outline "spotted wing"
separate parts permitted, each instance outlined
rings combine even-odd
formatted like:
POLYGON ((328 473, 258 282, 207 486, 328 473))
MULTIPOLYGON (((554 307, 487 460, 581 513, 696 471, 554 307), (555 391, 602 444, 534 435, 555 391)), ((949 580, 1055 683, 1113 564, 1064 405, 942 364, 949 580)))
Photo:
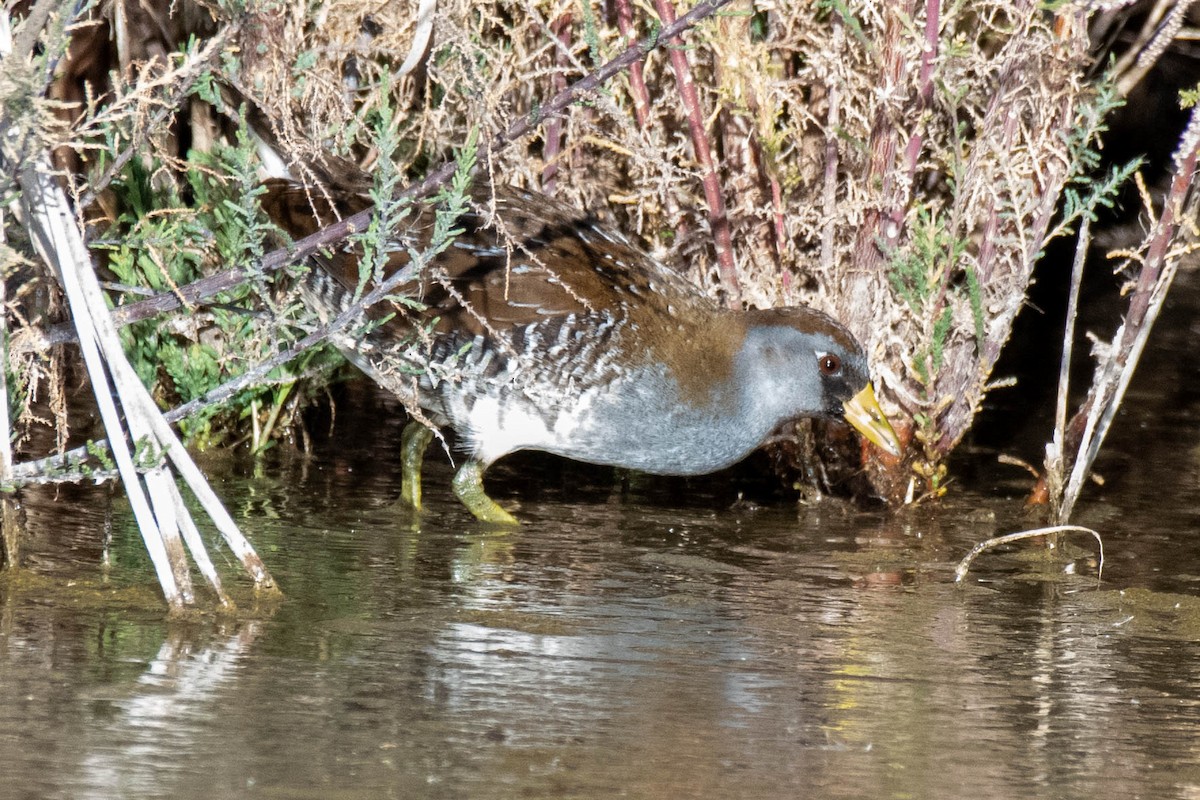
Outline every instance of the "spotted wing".
MULTIPOLYGON (((371 313, 396 315, 389 325, 410 328, 417 322, 437 320, 437 330, 489 335, 571 315, 611 314, 618 317, 669 314, 673 307, 711 303, 692 283, 601 225, 595 218, 538 194, 514 189, 480 187, 472 192, 471 207, 453 225, 462 232, 425 269, 419 279, 398 289, 397 294, 418 300, 426 309, 414 315, 411 307, 394 305, 371 313)), ((263 205, 275 223, 297 239, 337 220, 370 206, 369 198, 359 191, 332 196, 284 180, 267 181, 263 205)), ((320 274, 315 279, 330 302, 341 305, 358 284, 361 252, 355 245, 344 245, 315 259, 320 274)), ((392 232, 386 275, 409 264, 409 251, 429 247, 435 211, 424 206, 392 232)))

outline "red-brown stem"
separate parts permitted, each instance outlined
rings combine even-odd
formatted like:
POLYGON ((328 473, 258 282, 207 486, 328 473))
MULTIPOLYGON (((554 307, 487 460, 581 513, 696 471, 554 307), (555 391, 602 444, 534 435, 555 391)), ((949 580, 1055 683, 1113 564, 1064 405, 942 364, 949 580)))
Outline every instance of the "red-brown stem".
MULTIPOLYGON (((770 236, 776 255, 775 264, 785 295, 790 289, 790 274, 783 269, 784 258, 787 247, 786 229, 781 185, 767 149, 763 144, 759 125, 749 124, 748 129, 748 139, 760 182, 765 183, 771 205, 770 236)), ((763 120, 765 116, 760 102, 753 85, 745 85, 743 89, 746 104, 751 120, 763 120)), ((725 35, 739 36, 749 40, 751 36, 749 15, 742 15, 736 29, 728 21, 732 16, 725 21, 732 30, 725 35)))
MULTIPOLYGON (((1043 176, 1045 183, 1040 188, 1038 205, 1024 231, 1030 246, 1017 268, 1023 270, 1022 280, 1027 283, 1050 223, 1058 204, 1058 192, 1048 188, 1058 185, 1061 177, 1043 176)), ((995 241, 1008 233, 1007 228, 1015 223, 1005 215, 1003 204, 993 198, 990 205, 977 260, 979 280, 985 297, 993 280, 993 270, 997 266, 995 241)), ((1019 91, 1006 81, 998 88, 992 106, 984 116, 986 129, 1002 124, 992 120, 992 107, 998 115, 1004 108, 1003 137, 999 152, 1005 152, 1017 141, 1020 117, 1012 108, 1011 95, 1019 91)), ((947 455, 962 437, 971 418, 969 414, 961 414, 959 424, 946 424, 947 416, 942 417, 942 434, 933 446, 936 453, 947 455)), ((996 363, 1005 342, 1004 338, 986 335, 978 354, 978 374, 989 375, 996 363)), ((1074 118, 1072 100, 1065 95, 1060 101, 1059 111, 1055 122, 1059 135, 1065 135, 1074 118)))
POLYGON ((916 118, 917 126, 911 136, 905 150, 905 169, 910 185, 914 179, 923 141, 923 116, 931 101, 933 84, 932 80, 934 59, 937 53, 939 41, 940 13, 941 0, 926 0, 925 40, 921 58, 916 118))
MULTIPOLYGON (((544 164, 541 181, 543 191, 551 195, 555 188, 558 169, 558 159, 561 151, 563 132, 562 117, 555 116, 546 121, 543 150, 543 160, 544 164)), ((555 70, 552 76, 552 87, 556 94, 565 90, 567 83, 565 71, 569 65, 570 31, 572 16, 568 11, 551 23, 551 35, 556 39, 555 70)))
MULTIPOLYGON (((896 157, 899 134, 892 110, 882 101, 877 110, 870 137, 868 170, 863 179, 867 185, 878 185, 881 207, 867 212, 856 242, 855 253, 856 265, 864 277, 873 274, 881 263, 883 252, 894 246, 901 235, 907 201, 895 196, 896 157)), ((909 65, 900 44, 905 34, 904 20, 912 18, 916 0, 893 0, 888 6, 879 80, 880 89, 886 93, 899 92, 909 65)), ((851 297, 851 302, 858 302, 863 298, 851 297)))
MULTIPOLYGON (((763 119, 764 114, 753 84, 742 81, 742 76, 718 61, 716 65, 716 84, 721 85, 734 85, 745 106, 744 112, 724 103, 718 118, 719 148, 729 181, 728 187, 737 199, 736 208, 751 209, 752 227, 745 232, 749 236, 742 249, 762 256, 750 255, 751 260, 760 263, 767 254, 774 254, 771 266, 785 293, 790 289, 790 276, 782 268, 785 243, 781 188, 775 176, 756 121, 763 119), (769 204, 772 214, 760 223, 756 210, 769 204)), ((719 20, 721 39, 731 42, 752 40, 749 13, 731 14, 719 20)))
MULTIPOLYGON (((631 95, 634 105, 635 115, 639 128, 644 130, 649 120, 649 94, 644 77, 644 64, 638 59, 629 66, 629 78, 631 95)), ((616 0, 616 7, 618 28, 628 45, 633 45, 637 40, 633 24, 633 18, 630 0, 616 0)))
POLYGON ((1126 339, 1130 339, 1143 324, 1153 291, 1162 270, 1170 244, 1174 241, 1180 224, 1176 216, 1196 178, 1196 170, 1198 154, 1196 142, 1189 151, 1181 153, 1158 223, 1130 303, 1129 315, 1126 321, 1126 339))
MULTIPOLYGON (((905 171, 908 179, 910 200, 914 193, 913 183, 916 178, 916 173, 923 141, 924 116, 932 100, 933 76, 933 65, 939 42, 940 0, 926 0, 926 11, 925 41, 921 57, 916 116, 916 125, 905 150, 905 171)), ((932 318, 936 319, 941 315, 950 281, 954 274, 951 264, 947 264, 942 271, 938 296, 933 307, 932 318)))
MULTIPOLYGON (((840 158, 838 139, 838 131, 840 124, 841 87, 832 75, 827 85, 827 96, 828 110, 825 127, 825 164, 823 180, 822 205, 825 220, 822 226, 821 241, 821 269, 827 277, 833 275, 834 247, 837 215, 835 208, 837 196, 837 180, 840 158)), ((833 40, 835 54, 840 52, 844 37, 844 31, 840 22, 835 15, 833 22, 833 40)))
MULTIPOLYGON (((775 253, 775 268, 786 297, 791 285, 790 274, 782 268, 787 245, 782 193, 782 187, 768 160, 768 155, 763 145, 757 128, 751 125, 745 133, 754 163, 753 168, 760 184, 765 184, 771 207, 770 222, 766 224, 770 233, 766 236, 775 253)), ((756 98, 751 94, 747 94, 747 105, 752 114, 757 113, 759 106, 756 98)))
MULTIPOLYGON (((775 173, 768 169, 768 180, 770 188, 776 246, 781 266, 787 247, 787 240, 785 219, 781 185, 775 173)), ((784 272, 780 274, 784 281, 786 290, 790 282, 788 273, 784 272)))
MULTIPOLYGON (((977 257, 978 278, 982 286, 988 286, 991 280, 1001 215, 1000 201, 993 197, 990 202, 977 257)), ((1006 152, 1015 140, 1017 133, 1017 116, 1013 113, 1007 113, 1002 126, 1002 138, 999 152, 1006 152)), ((1007 85, 1001 85, 992 100, 991 107, 985 116, 985 120, 989 119, 992 111, 1005 107, 1009 92, 1007 85)))
MULTIPOLYGON (((710 145, 696 88, 682 43, 676 36, 667 39, 671 62, 686 113, 696 158, 701 167, 703 188, 709 209, 710 226, 713 236, 722 287, 726 292, 728 306, 736 309, 741 307, 741 289, 733 254, 731 229, 717 172, 712 157, 710 145)), ((676 23, 675 11, 670 0, 655 0, 655 7, 665 28, 676 23)))

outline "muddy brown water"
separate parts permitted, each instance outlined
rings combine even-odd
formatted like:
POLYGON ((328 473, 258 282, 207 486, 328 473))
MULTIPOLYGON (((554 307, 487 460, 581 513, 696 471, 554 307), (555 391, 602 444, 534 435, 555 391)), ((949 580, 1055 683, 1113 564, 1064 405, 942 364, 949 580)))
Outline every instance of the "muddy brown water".
MULTIPOLYGON (((944 503, 892 517, 832 503, 732 508, 729 482, 633 480, 624 489, 607 475, 536 458, 498 469, 490 482, 498 499, 520 499, 523 527, 504 535, 473 524, 448 494, 449 467, 432 456, 427 479, 428 513, 418 521, 397 505, 399 423, 369 406, 310 460, 283 453, 253 465, 210 457, 204 466, 287 594, 276 606, 244 604, 241 617, 166 620, 126 504, 104 489, 72 487, 30 495, 23 570, 0 578, 0 798, 687 798, 1200 797, 1200 422, 1190 305, 1158 340, 1100 464, 1108 482, 1085 493, 1076 521, 1103 532, 1107 559, 1099 581, 1091 539, 1070 539, 1052 560, 1038 547, 1015 546, 981 557, 964 588, 953 586, 952 569, 973 543, 1032 524, 1020 505, 1026 478, 985 450, 964 450, 960 483, 944 503)), ((233 575, 229 554, 215 547, 217 560, 233 575)))

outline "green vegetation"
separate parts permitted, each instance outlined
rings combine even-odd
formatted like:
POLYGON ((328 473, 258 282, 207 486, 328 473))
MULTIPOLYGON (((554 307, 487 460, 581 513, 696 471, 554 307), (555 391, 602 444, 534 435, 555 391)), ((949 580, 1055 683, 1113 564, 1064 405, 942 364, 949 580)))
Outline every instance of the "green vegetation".
POLYGON ((934 378, 942 368, 947 339, 952 329, 954 301, 966 296, 975 319, 974 331, 977 341, 982 341, 983 318, 977 311, 979 304, 978 280, 974 278, 974 268, 964 260, 970 242, 955 236, 938 218, 935 209, 921 209, 917 215, 917 222, 910 231, 911 237, 908 248, 894 253, 890 263, 888 277, 893 290, 908 306, 916 319, 923 320, 927 330, 924 342, 916 351, 913 367, 923 384, 930 390, 934 378), (957 280, 962 275, 968 276, 963 280, 957 280))
MULTIPOLYGON (((256 204, 262 188, 257 178, 253 141, 242 129, 231 145, 217 141, 210 152, 189 151, 182 182, 156 180, 167 165, 132 158, 110 186, 122 211, 92 244, 116 279, 113 296, 133 301, 150 292, 172 291, 207 274, 232 267, 250 268, 269 249, 273 228, 256 204)), ((286 344, 288 327, 280 324, 296 314, 296 308, 278 305, 279 293, 269 277, 261 276, 201 307, 191 307, 168 324, 156 318, 125 327, 120 334, 130 362, 162 406, 197 400, 286 344)), ((180 424, 188 439, 202 448, 228 441, 230 436, 245 435, 255 453, 269 447, 302 407, 300 397, 310 390, 300 385, 304 376, 326 375, 339 360, 320 350, 313 350, 273 373, 265 384, 246 389, 222 406, 207 407, 198 415, 180 424)))

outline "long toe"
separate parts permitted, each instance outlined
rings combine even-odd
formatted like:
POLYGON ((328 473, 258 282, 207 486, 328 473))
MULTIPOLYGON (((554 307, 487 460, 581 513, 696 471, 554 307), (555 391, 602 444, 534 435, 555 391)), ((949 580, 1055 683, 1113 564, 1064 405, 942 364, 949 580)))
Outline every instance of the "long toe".
POLYGON ((478 461, 468 460, 458 471, 453 480, 453 488, 456 495, 471 513, 482 522, 505 525, 520 525, 519 521, 496 503, 485 493, 482 483, 484 467, 478 461))

